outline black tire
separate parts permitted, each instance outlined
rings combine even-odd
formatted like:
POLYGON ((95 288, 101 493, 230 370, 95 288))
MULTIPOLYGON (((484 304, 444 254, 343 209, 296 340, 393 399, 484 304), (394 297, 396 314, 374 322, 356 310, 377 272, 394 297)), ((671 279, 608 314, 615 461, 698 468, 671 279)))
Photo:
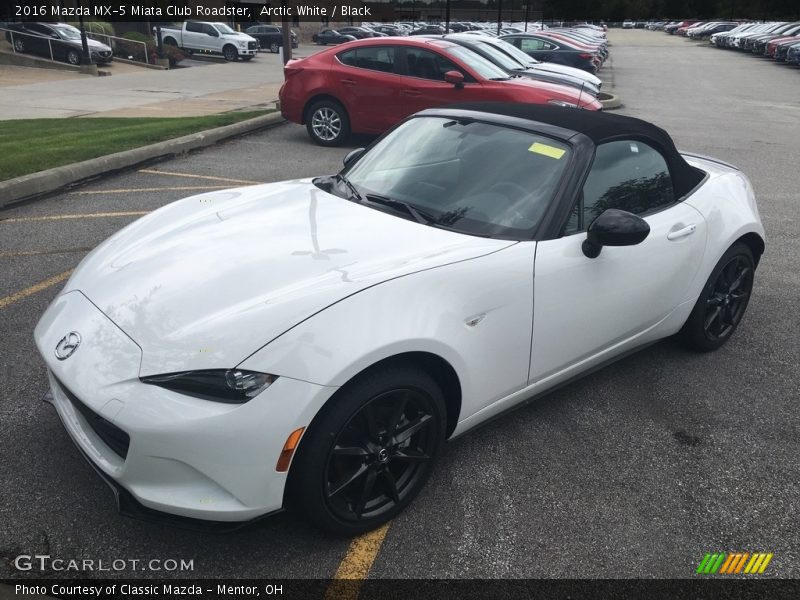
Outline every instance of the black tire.
POLYGON ((223 52, 223 56, 226 61, 231 62, 235 61, 238 57, 238 50, 233 45, 229 44, 224 46, 222 50, 223 52))
POLYGON ((271 53, 276 54, 279 52, 279 48, 280 48, 279 44, 275 42, 272 42, 269 48, 271 53))
POLYGON ((82 61, 81 53, 74 49, 70 49, 66 55, 66 59, 68 63, 74 66, 80 65, 82 61))
POLYGON ((745 243, 736 243, 726 251, 713 270, 693 310, 679 334, 680 339, 691 349, 701 352, 713 351, 723 346, 736 330, 746 310, 752 289, 755 266, 752 250, 745 243))
POLYGON ((16 52, 21 53, 26 52, 26 46, 23 38, 15 35, 13 45, 16 52))
POLYGON ((445 436, 445 408, 441 390, 428 374, 409 365, 377 367, 346 385, 324 406, 303 437, 289 472, 285 505, 322 529, 335 534, 353 536, 378 527, 396 516, 415 498, 426 482, 445 436))
POLYGON ((351 133, 349 119, 346 111, 342 105, 335 101, 329 100, 322 100, 314 103, 306 112, 306 126, 309 135, 314 142, 322 146, 333 147, 341 145, 346 142, 351 133))

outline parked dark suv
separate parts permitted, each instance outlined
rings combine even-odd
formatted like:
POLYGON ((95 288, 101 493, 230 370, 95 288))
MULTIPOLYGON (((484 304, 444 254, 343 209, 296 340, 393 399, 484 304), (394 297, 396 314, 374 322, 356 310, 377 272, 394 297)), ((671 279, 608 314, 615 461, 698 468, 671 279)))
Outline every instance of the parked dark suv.
MULTIPOLYGON (((80 65, 83 57, 80 31, 73 26, 63 23, 49 23, 26 22, 22 23, 9 23, 6 28, 12 31, 6 33, 6 38, 13 46, 15 51, 19 53, 31 53, 50 59, 52 50, 52 59, 65 61, 73 65, 80 65)), ((113 60, 112 51, 110 47, 91 38, 87 38, 88 47, 92 63, 99 64, 109 63, 113 60)))
MULTIPOLYGON (((278 53, 280 48, 283 44, 283 36, 281 28, 271 25, 255 25, 246 29, 245 33, 258 40, 261 49, 268 49, 273 53, 278 53)), ((298 48, 298 37, 294 31, 290 31, 291 44, 292 48, 298 48)))

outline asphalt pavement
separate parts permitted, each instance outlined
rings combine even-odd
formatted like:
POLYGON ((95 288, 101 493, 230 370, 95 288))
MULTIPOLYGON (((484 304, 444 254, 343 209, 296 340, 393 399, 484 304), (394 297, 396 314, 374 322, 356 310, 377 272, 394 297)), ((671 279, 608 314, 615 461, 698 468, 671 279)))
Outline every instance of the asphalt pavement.
MULTIPOLYGON (((691 577, 706 551, 774 552, 766 577, 800 577, 800 437, 797 315, 800 311, 797 173, 798 71, 740 54, 703 47, 653 31, 612 31, 614 88, 625 104, 621 112, 651 120, 671 132, 680 148, 712 155, 740 166, 753 181, 768 237, 748 312, 736 335, 723 349, 707 355, 690 354, 671 340, 664 341, 450 443, 423 493, 389 528, 369 577, 691 577)), ((356 140, 346 148, 328 149, 312 145, 302 127, 288 124, 191 154, 90 183, 74 190, 0 212, 0 449, 0 577, 26 575, 14 571, 9 561, 19 554, 42 553, 69 559, 193 559, 193 572, 122 571, 114 575, 145 577, 332 577, 347 552, 349 541, 324 535, 285 513, 233 534, 213 535, 160 527, 117 516, 110 492, 75 450, 52 408, 39 400, 47 390, 44 368, 31 339, 35 323, 62 284, 44 285, 74 268, 86 251, 139 215, 187 195, 212 189, 336 172, 349 149, 370 140, 356 140)))

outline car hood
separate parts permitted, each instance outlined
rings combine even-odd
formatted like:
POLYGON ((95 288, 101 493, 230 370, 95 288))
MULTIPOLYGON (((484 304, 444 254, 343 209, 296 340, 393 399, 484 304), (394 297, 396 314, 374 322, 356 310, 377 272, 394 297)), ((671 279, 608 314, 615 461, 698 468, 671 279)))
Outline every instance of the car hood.
POLYGON ((602 82, 599 78, 583 70, 576 68, 549 62, 536 62, 532 68, 538 71, 543 71, 557 73, 571 76, 580 79, 588 81, 599 88, 602 82))
POLYGON ((252 41, 254 42, 258 40, 246 33, 237 32, 235 33, 225 33, 221 35, 225 38, 230 38, 248 42, 252 41))
POLYGON ((79 290, 143 349, 140 376, 194 369, 234 367, 248 356, 301 321, 352 294, 394 278, 491 253, 516 242, 470 236, 427 226, 348 201, 318 189, 308 179, 209 193, 175 202, 129 225, 92 251, 77 268, 64 291, 79 290))

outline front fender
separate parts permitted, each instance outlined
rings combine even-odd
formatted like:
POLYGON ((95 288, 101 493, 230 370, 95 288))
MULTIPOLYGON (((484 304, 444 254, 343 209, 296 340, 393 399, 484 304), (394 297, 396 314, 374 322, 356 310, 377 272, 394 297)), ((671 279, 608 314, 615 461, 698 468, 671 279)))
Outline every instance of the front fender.
POLYGON ((407 352, 427 352, 441 357, 454 368, 462 388, 462 419, 527 385, 532 327, 534 242, 522 242, 484 256, 390 280, 342 300, 288 331, 240 364, 240 368, 276 374, 327 386, 341 386, 376 362, 407 352))

